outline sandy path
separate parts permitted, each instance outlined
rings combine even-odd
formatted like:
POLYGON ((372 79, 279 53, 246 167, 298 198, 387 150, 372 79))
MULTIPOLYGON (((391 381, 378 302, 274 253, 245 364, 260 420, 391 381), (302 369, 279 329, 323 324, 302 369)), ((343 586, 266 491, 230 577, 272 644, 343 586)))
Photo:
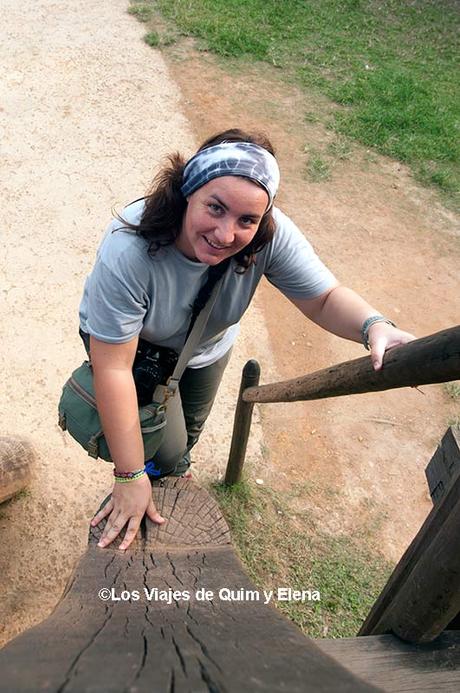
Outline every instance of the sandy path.
MULTIPOLYGON (((0 89, 0 121, 3 209, 1 282, 3 337, 0 350, 3 392, 0 402, 0 435, 28 435, 37 450, 37 463, 30 492, 0 507, 0 580, 1 604, 2 642, 45 617, 59 598, 71 569, 86 544, 88 520, 111 485, 111 465, 90 460, 57 426, 57 403, 64 380, 84 356, 77 332, 77 311, 84 279, 92 264, 97 246, 113 205, 118 207, 143 193, 160 158, 173 147, 190 152, 194 145, 191 130, 179 107, 180 95, 160 56, 140 41, 144 28, 125 13, 127 0, 77 0, 63 3, 50 0, 3 0, 0 10, 0 23, 7 29, 0 47, 3 72, 0 89)), ((196 454, 205 474, 216 475, 224 467, 238 372, 250 346, 250 338, 241 340, 227 377, 229 383, 208 427, 208 437, 196 454)), ((254 310, 252 321, 258 340, 264 328, 261 316, 254 310)), ((254 435, 253 454, 258 457, 258 435, 254 435)))

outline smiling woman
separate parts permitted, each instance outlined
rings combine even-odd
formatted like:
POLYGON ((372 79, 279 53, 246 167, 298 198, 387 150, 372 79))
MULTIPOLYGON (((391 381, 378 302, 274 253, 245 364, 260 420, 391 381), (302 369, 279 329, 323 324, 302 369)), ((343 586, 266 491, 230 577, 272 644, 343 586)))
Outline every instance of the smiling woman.
POLYGON ((271 143, 265 136, 229 129, 207 140, 187 163, 177 154, 169 156, 169 162, 156 177, 148 195, 127 206, 110 225, 98 251, 95 265, 86 282, 80 309, 80 332, 91 359, 97 407, 114 466, 115 482, 110 500, 92 521, 93 525, 108 517, 99 545, 108 546, 127 524, 122 550, 130 546, 145 512, 156 523, 165 522, 153 504, 149 474, 155 478, 169 474, 184 475, 190 464, 189 452, 198 439, 209 414, 238 330, 238 325, 263 275, 289 298, 305 316, 333 333, 369 346, 375 369, 381 368, 384 350, 412 339, 411 335, 398 329, 350 289, 341 286, 317 256, 300 230, 273 204, 279 184, 279 170, 271 143), (169 377, 190 331, 190 324, 205 304, 217 280, 220 288, 204 329, 172 396, 167 401, 165 437, 146 466, 138 412, 139 393, 146 391, 146 375, 164 383, 169 377))
POLYGON ((176 246, 186 257, 212 266, 238 253, 250 244, 257 232, 261 220, 267 208, 269 201, 266 191, 254 182, 241 178, 225 176, 210 181, 186 198, 188 203, 184 216, 181 232, 176 241, 176 246))

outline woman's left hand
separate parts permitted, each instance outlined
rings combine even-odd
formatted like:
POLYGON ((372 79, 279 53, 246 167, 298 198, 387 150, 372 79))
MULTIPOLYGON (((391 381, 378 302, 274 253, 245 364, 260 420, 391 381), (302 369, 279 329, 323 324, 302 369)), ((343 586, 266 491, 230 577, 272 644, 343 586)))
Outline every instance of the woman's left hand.
POLYGON ((369 327, 368 336, 368 340, 371 352, 371 358, 373 366, 375 370, 381 370, 383 363, 383 359, 385 351, 393 347, 404 344, 417 338, 413 335, 399 329, 387 323, 381 322, 376 322, 369 327))

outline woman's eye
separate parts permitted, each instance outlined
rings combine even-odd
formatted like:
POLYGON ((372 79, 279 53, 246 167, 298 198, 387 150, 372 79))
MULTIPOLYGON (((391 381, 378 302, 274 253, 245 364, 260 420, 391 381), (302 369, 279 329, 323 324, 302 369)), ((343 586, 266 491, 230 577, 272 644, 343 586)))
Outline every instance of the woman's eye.
POLYGON ((210 203, 209 205, 208 203, 208 207, 212 212, 217 214, 221 212, 222 211, 222 207, 219 205, 214 203, 210 203))
POLYGON ((255 223, 253 218, 249 217, 242 217, 241 219, 241 223, 245 226, 249 226, 255 223))

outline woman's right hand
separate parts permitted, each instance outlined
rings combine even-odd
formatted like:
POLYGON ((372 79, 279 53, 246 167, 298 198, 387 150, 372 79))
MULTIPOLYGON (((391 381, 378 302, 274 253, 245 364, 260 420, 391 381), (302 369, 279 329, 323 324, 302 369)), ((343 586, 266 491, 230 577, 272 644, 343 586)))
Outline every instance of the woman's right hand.
POLYGON ((119 535, 123 528, 127 525, 125 536, 119 548, 123 550, 127 549, 135 537, 145 513, 154 523, 163 524, 165 520, 156 509, 152 497, 152 487, 147 474, 143 474, 139 479, 125 483, 115 482, 111 497, 107 503, 94 517, 91 522, 91 526, 96 526, 103 518, 108 517, 103 533, 97 545, 103 548, 107 546, 119 535))

